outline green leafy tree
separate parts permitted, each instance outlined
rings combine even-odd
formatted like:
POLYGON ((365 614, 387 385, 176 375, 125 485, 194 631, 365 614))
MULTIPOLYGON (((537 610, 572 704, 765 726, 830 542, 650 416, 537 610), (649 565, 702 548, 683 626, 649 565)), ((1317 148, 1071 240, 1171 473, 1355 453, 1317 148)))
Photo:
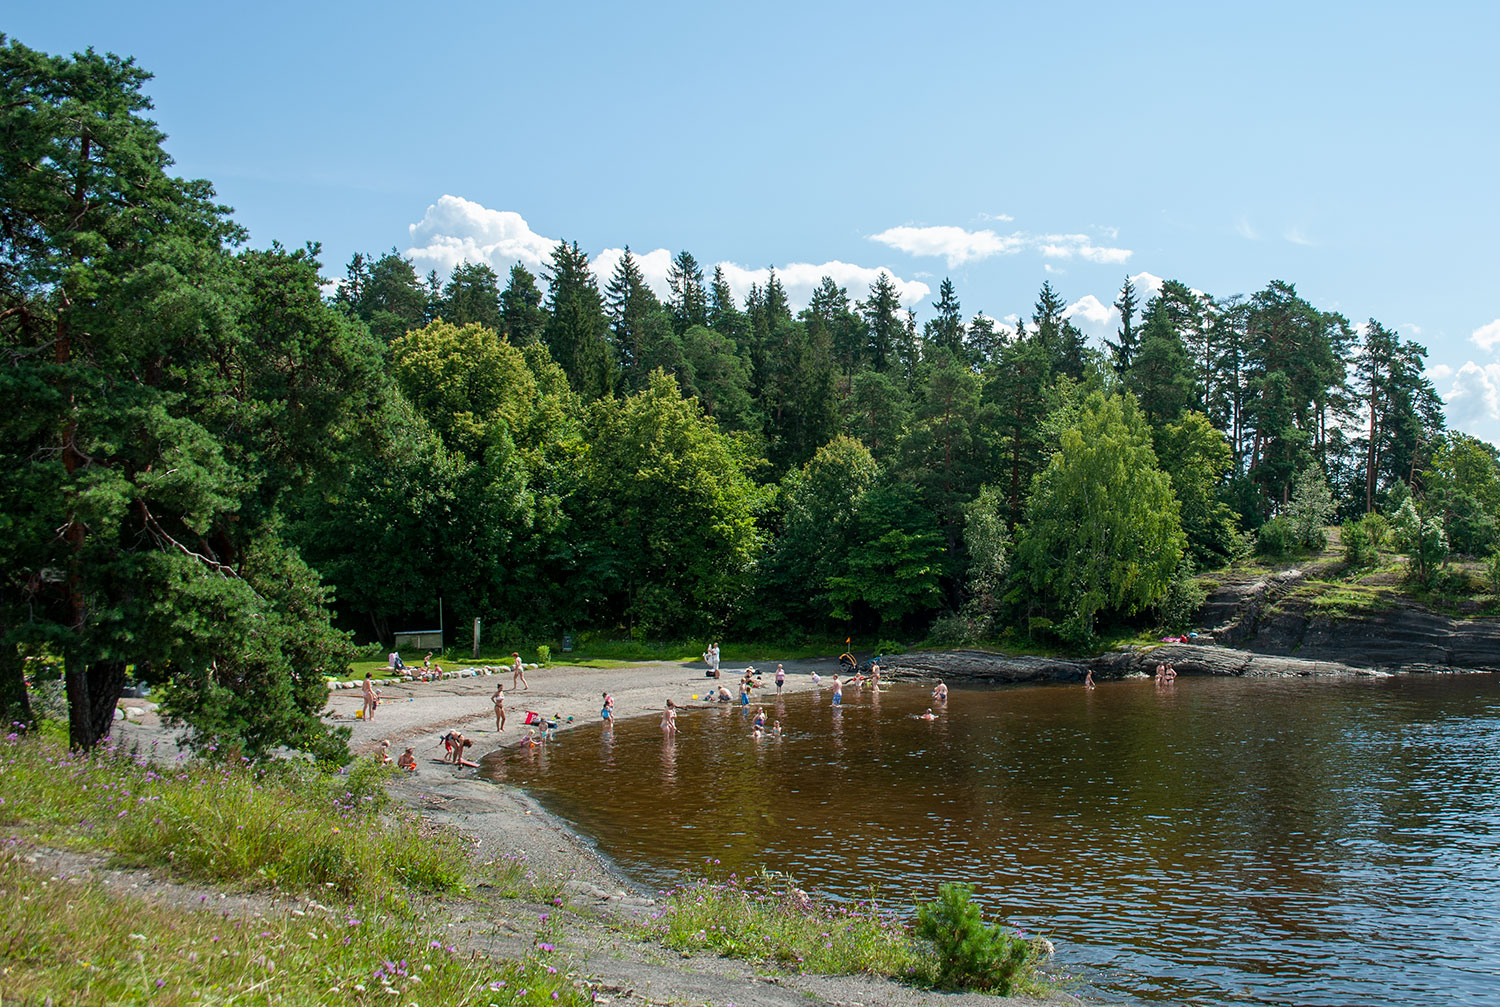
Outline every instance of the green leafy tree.
POLYGON ((1027 521, 1017 543, 1017 569, 1024 582, 1049 611, 1056 613, 1064 637, 1080 643, 1092 639, 1100 615, 1130 615, 1157 602, 1168 589, 1186 547, 1170 479, 1158 466, 1145 423, 1131 398, 1091 394, 1076 426, 1062 432, 1060 448, 1036 479, 1027 506, 1027 521))
POLYGON ((851 393, 844 404, 844 429, 847 434, 864 444, 875 458, 883 463, 894 459, 911 418, 911 404, 908 396, 896 387, 888 375, 875 370, 864 370, 854 376, 851 393))
POLYGON ((1321 549, 1327 544, 1326 527, 1333 518, 1337 508, 1327 481, 1321 469, 1314 465, 1305 469, 1299 475, 1285 516, 1295 545, 1310 549, 1321 549))
POLYGON ((1154 439, 1157 457, 1171 480, 1174 495, 1179 502, 1181 523, 1192 559, 1201 568, 1214 568, 1226 562, 1232 554, 1237 536, 1234 513, 1219 495, 1233 460, 1226 438, 1200 412, 1188 412, 1156 432, 1154 439))
POLYGON ((858 625, 869 625, 868 616, 874 617, 873 629, 889 633, 907 616, 929 612, 942 602, 941 578, 944 571, 944 539, 914 488, 905 484, 878 484, 863 496, 856 516, 853 544, 843 561, 843 570, 828 579, 828 595, 832 605, 831 616, 854 621, 858 625))
POLYGON ((1421 475, 1427 488, 1426 502, 1442 518, 1454 552, 1475 556, 1486 556, 1500 540, 1500 454, 1493 446, 1463 433, 1450 431, 1434 448, 1430 467, 1421 475))
POLYGON ((755 521, 756 495, 728 442, 702 414, 696 401, 682 398, 672 379, 658 372, 644 391, 624 399, 600 401, 591 409, 581 509, 574 528, 589 537, 581 543, 579 589, 598 618, 619 622, 638 634, 701 633, 723 624, 743 591, 760 544, 755 521))
POLYGON ((1391 520, 1391 532, 1395 547, 1408 558, 1410 574, 1421 584, 1430 584, 1438 570, 1447 563, 1449 547, 1441 518, 1426 513, 1416 505, 1415 498, 1407 497, 1391 520))

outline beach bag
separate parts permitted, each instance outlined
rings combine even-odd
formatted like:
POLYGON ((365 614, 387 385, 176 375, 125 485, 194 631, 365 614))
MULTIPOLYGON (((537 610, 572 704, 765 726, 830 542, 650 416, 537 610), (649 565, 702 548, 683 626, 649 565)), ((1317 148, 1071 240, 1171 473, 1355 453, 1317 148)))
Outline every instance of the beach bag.
POLYGON ((528 711, 525 712, 523 724, 529 725, 542 723, 544 719, 541 715, 533 711, 528 711))

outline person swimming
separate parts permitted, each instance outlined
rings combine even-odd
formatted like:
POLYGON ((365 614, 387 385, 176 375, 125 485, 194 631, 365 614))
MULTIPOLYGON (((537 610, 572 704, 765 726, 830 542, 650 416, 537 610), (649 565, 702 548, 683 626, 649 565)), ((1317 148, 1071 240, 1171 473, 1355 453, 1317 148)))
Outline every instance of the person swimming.
POLYGON ((920 715, 918 719, 929 721, 937 719, 936 715, 930 707, 929 707, 924 714, 920 715))

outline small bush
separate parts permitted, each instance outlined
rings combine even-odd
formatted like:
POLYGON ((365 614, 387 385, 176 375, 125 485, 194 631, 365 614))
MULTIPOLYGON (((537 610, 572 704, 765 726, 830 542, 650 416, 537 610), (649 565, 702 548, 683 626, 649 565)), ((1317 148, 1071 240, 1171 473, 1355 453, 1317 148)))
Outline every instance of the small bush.
POLYGON ((877 643, 876 649, 876 653, 882 655, 896 655, 904 653, 906 648, 903 644, 888 640, 882 640, 877 643))
POLYGON ((1156 606, 1163 631, 1177 632, 1188 626, 1207 598, 1207 592, 1194 577, 1191 564, 1184 561, 1175 574, 1165 594, 1156 606))
POLYGON ((1263 556, 1283 556, 1290 552, 1294 544, 1292 529, 1284 518, 1277 516, 1260 527, 1256 542, 1256 553, 1263 556))
POLYGON ((1000 926, 985 923, 979 906, 972 901, 973 886, 945 882, 939 888, 938 901, 919 907, 916 934, 934 945, 936 956, 928 962, 932 985, 947 989, 974 989, 1008 996, 1034 967, 1033 949, 1021 937, 1004 933, 1000 926))
POLYGON ((1341 540, 1345 563, 1352 571, 1372 567, 1378 560, 1379 548, 1385 537, 1387 523, 1377 514, 1368 514, 1358 519, 1346 522, 1342 527, 1341 540))
POLYGON ((536 647, 537 663, 544 666, 550 663, 551 653, 550 645, 545 644, 540 644, 536 647))

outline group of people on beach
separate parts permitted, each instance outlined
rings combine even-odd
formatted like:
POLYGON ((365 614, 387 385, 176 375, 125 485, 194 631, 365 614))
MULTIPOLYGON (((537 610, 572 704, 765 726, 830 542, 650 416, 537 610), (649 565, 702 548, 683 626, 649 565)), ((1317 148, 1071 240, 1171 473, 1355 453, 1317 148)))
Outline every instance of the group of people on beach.
POLYGON ((1158 663, 1155 672, 1154 682, 1158 686, 1162 686, 1174 683, 1177 678, 1177 673, 1174 667, 1169 663, 1158 663))

